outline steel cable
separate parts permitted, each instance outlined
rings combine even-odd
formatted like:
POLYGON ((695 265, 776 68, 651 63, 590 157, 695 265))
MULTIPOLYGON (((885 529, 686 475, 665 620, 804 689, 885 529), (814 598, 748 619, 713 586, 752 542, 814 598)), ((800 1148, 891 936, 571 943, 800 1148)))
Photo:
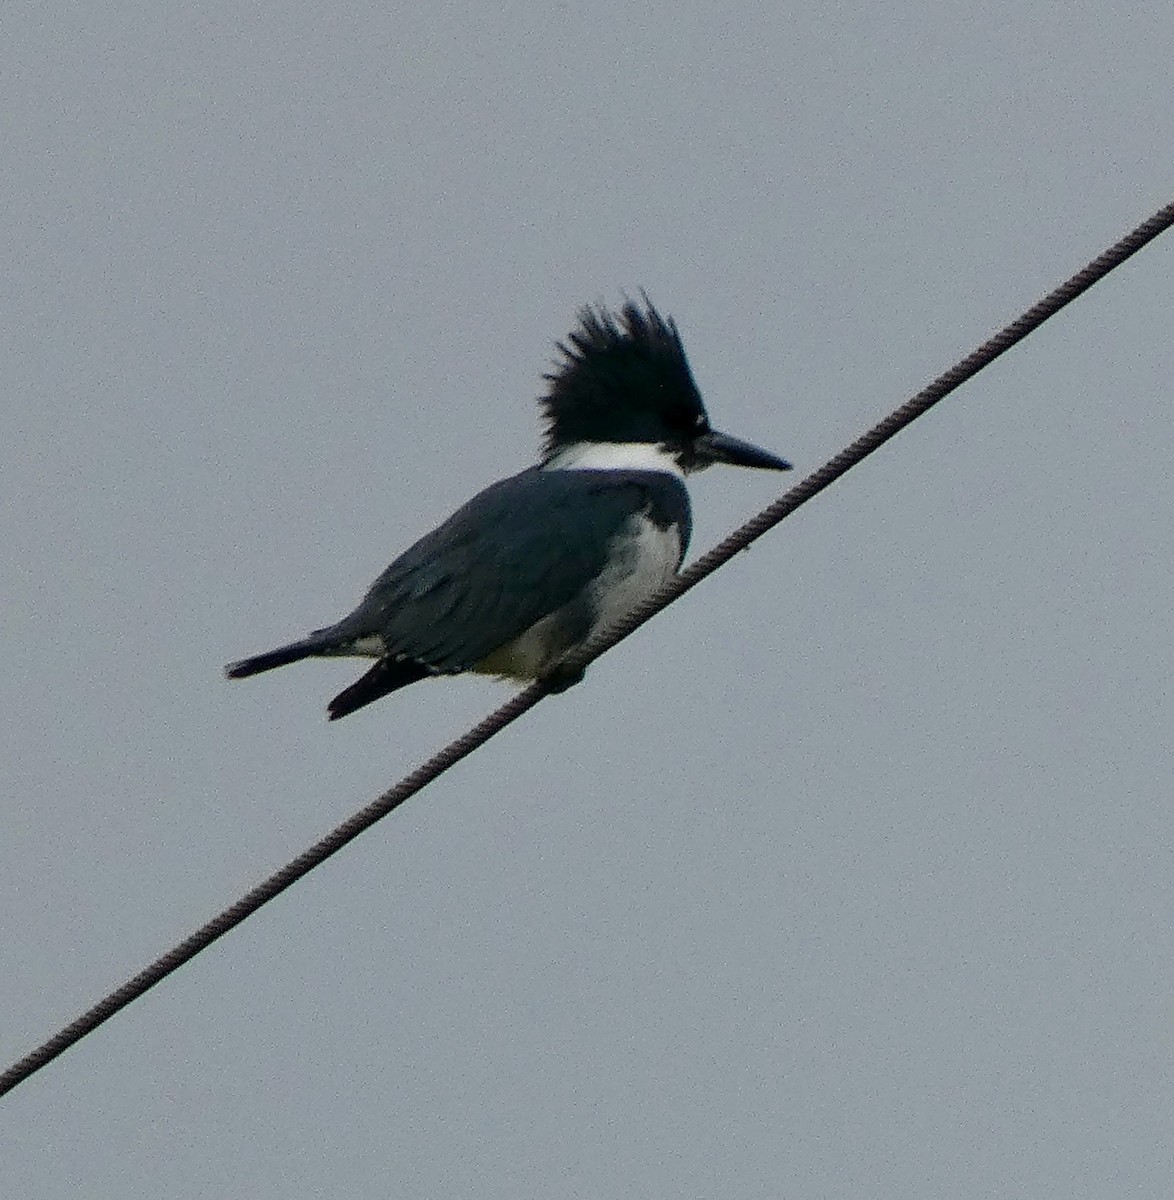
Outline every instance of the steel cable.
MULTIPOLYGON (((585 667, 852 468, 905 427, 1174 224, 1174 203, 1165 206, 830 460, 686 568, 676 579, 618 623, 585 645, 567 664, 585 667)), ((0 1095, 6 1094, 259 909, 532 708, 551 690, 540 682, 526 688, 445 747, 394 786, 269 877, 0 1075, 0 1095)))

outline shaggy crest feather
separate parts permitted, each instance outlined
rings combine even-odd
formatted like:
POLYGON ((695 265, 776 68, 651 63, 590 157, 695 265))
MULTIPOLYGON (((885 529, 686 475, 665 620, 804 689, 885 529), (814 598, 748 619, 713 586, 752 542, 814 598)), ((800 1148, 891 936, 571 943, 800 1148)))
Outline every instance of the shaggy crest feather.
POLYGON ((629 300, 616 315, 602 306, 581 309, 578 326, 557 347, 560 357, 554 370, 543 376, 550 386, 539 402, 546 425, 542 452, 547 459, 560 447, 582 442, 656 442, 662 440, 666 426, 682 445, 709 429, 708 419, 675 323, 659 313, 642 293, 643 308, 629 300))

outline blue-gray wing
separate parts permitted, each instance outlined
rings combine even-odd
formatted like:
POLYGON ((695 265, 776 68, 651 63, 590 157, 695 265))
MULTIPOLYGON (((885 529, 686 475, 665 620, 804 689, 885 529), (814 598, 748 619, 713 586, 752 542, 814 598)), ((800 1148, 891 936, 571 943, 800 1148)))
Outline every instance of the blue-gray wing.
POLYGON ((497 648, 510 643, 542 618, 573 603, 605 569, 610 545, 636 517, 644 516, 662 528, 679 527, 683 559, 691 529, 688 497, 682 481, 667 473, 631 471, 545 471, 533 468, 490 486, 405 552, 377 579, 358 608, 335 628, 340 633, 357 638, 379 635, 388 654, 416 661, 439 673, 469 670, 497 648))

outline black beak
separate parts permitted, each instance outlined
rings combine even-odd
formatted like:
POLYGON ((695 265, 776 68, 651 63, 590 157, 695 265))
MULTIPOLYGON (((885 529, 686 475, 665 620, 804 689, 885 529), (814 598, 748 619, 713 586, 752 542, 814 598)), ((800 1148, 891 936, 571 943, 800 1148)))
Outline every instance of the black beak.
POLYGON ((715 463, 719 463, 762 469, 791 470, 792 464, 778 456, 741 439, 716 431, 711 431, 695 439, 693 446, 697 470, 715 463))

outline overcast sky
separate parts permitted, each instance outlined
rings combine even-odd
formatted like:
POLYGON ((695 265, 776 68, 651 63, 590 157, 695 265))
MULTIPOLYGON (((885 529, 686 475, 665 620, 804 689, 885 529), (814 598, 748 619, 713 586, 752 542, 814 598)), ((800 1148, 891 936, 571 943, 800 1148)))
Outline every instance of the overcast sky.
MULTIPOLYGON (((714 423, 811 469, 1174 195, 1174 8, 1154 3, 583 4, 61 3, 9 4, 1 52, 4 378, 0 462, 4 812, 0 833, 0 1067, 18 1058, 510 695, 493 680, 430 681, 328 726, 323 706, 363 665, 318 661, 230 685, 221 665, 336 619, 393 556, 483 485, 534 459, 540 377, 580 305, 645 289, 678 323, 714 423)), ((1173 427, 1174 242, 1167 235, 611 655, 258 915, 0 1102, 3 1191, 12 1197, 511 1200, 1168 1197, 1174 1176, 1173 427)), ((716 468, 693 481, 696 553, 773 498, 785 479, 716 468)))

